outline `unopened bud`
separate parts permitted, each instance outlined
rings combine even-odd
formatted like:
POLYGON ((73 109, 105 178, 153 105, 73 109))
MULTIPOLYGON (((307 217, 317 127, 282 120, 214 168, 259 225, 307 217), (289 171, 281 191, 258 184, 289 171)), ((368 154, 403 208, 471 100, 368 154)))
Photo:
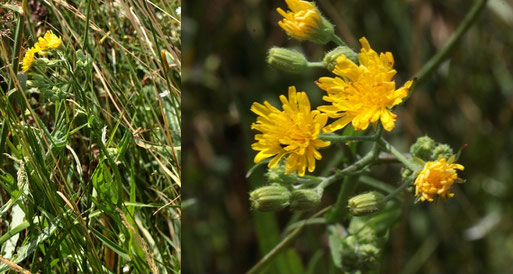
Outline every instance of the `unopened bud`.
POLYGON ((437 160, 441 157, 447 159, 448 159, 452 156, 454 156, 453 150, 452 149, 449 145, 445 144, 438 144, 433 151, 431 156, 432 160, 437 160))
POLYGON ((321 197, 318 192, 312 189, 299 189, 291 192, 290 203, 291 209, 294 210, 301 211, 306 210, 310 210, 315 208, 319 205, 321 197))
POLYGON ((348 207, 351 214, 355 216, 363 216, 375 213, 382 210, 386 204, 384 195, 376 191, 372 191, 367 193, 358 195, 351 198, 348 202, 348 207))
POLYGON ((358 54, 348 47, 346 46, 340 46, 326 53, 323 59, 323 63, 324 67, 330 71, 333 71, 335 67, 337 64, 337 59, 340 55, 344 55, 350 60, 356 64, 358 64, 358 54))
POLYGON ((410 148, 410 153, 414 156, 426 161, 429 160, 435 146, 435 144, 434 140, 427 136, 425 136, 417 139, 417 140, 410 148))
POLYGON ((273 47, 268 52, 267 62, 274 68, 294 73, 298 73, 303 71, 307 68, 308 62, 303 54, 298 51, 285 48, 273 47))
POLYGON ((261 211, 277 211, 282 209, 289 205, 290 196, 290 192, 285 187, 275 184, 272 185, 261 187, 255 190, 250 193, 250 198, 251 204, 253 209, 261 211))

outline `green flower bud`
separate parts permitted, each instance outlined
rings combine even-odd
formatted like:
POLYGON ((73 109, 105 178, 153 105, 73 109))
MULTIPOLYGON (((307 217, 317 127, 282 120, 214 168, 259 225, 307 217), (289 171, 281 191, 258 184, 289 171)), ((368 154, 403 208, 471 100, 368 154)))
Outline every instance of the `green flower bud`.
POLYGON ((291 209, 294 210, 301 211, 306 210, 310 210, 315 208, 319 205, 321 198, 318 192, 312 189, 299 189, 291 192, 290 203, 291 209))
POLYGON ((453 150, 452 149, 449 145, 445 144, 438 144, 433 151, 431 156, 432 160, 437 160, 441 157, 448 159, 452 156, 454 156, 453 150))
POLYGON ((323 59, 323 63, 324 67, 330 71, 333 71, 335 67, 337 64, 337 59, 340 55, 344 55, 350 60, 356 64, 358 64, 358 54, 355 52, 350 48, 346 46, 340 46, 326 53, 323 59))
POLYGON ((273 184, 273 185, 261 187, 255 190, 250 193, 250 198, 251 204, 253 209, 261 211, 277 211, 282 209, 289 205, 290 196, 290 192, 284 187, 277 184, 273 184))
POLYGON ((315 43, 322 44, 326 44, 331 41, 334 35, 334 27, 325 17, 321 15, 321 17, 320 15, 321 21, 317 28, 313 34, 308 40, 309 40, 315 43))
POLYGON ((367 193, 358 195, 351 198, 348 202, 348 207, 351 214, 355 216, 362 216, 372 214, 376 212, 380 211, 384 208, 386 201, 385 203, 384 195, 376 191, 372 191, 367 193))
POLYGON ((286 186, 290 186, 295 183, 297 182, 297 175, 294 173, 290 173, 292 174, 285 175, 286 168, 284 163, 280 162, 275 166, 274 167, 267 170, 266 175, 267 178, 270 183, 274 183, 286 186))
POLYGON ((379 259, 381 255, 380 250, 376 245, 378 243, 368 243, 356 235, 349 235, 343 239, 342 244, 342 263, 343 269, 347 272, 353 273, 355 271, 359 270, 366 274, 368 270, 376 269, 379 259))
POLYGON ((435 144, 434 140, 427 136, 425 136, 417 139, 416 143, 413 144, 410 148, 410 153, 414 156, 419 158, 423 160, 429 160, 429 156, 430 157, 435 146, 435 144))
POLYGON ((54 66, 56 65, 61 61, 57 60, 51 60, 47 58, 43 57, 39 57, 41 58, 37 58, 34 63, 35 65, 44 67, 49 66, 54 66))
POLYGON ((406 168, 403 167, 401 170, 401 176, 403 180, 404 180, 411 176, 413 173, 410 169, 406 168))
POLYGON ((274 47, 269 50, 268 54, 267 61, 271 66, 277 69, 283 70, 288 72, 297 73, 304 71, 308 66, 308 62, 303 54, 298 51, 285 48, 274 47))

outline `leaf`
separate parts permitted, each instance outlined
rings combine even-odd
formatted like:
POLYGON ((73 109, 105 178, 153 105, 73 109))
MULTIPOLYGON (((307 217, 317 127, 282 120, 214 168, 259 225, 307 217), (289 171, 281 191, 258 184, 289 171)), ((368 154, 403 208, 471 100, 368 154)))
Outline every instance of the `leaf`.
POLYGON ((345 236, 346 233, 341 225, 337 224, 333 224, 335 225, 330 225, 327 227, 329 236, 328 238, 331 256, 334 264, 337 268, 342 269, 342 256, 343 248, 342 241, 345 236))

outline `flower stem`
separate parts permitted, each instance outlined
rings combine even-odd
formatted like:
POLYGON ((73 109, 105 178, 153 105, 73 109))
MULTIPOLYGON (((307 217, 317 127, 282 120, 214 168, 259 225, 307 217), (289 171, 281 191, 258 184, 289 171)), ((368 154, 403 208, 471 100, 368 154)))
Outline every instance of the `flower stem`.
POLYGON ((384 198, 385 201, 389 201, 391 199, 396 195, 402 191, 411 184, 412 180, 410 177, 409 179, 405 180, 402 185, 389 194, 384 198))
POLYGON ((393 146, 381 137, 378 141, 378 142, 384 149, 391 153, 402 163, 409 169, 413 171, 415 171, 419 170, 419 167, 406 158, 404 155, 393 146))
POLYGON ((335 34, 333 34, 332 37, 332 41, 336 43, 336 44, 340 46, 344 46, 347 47, 347 46, 342 40, 342 39, 335 34))
POLYGON ((359 141, 372 141, 376 139, 376 135, 368 136, 344 136, 333 134, 319 134, 318 138, 321 140, 326 141, 340 142, 359 141))
POLYGON ((293 231, 289 234, 279 243, 270 251, 256 264, 245 274, 252 274, 261 273, 264 269, 272 260, 280 252, 298 236, 303 229, 305 225, 309 219, 315 218, 325 213, 332 206, 328 206, 315 214, 308 219, 305 220, 303 224, 298 227, 293 231))
POLYGON ((324 68, 324 66, 322 62, 308 62, 307 65, 308 67, 313 68, 324 68))
POLYGON ((444 61, 455 46, 456 44, 475 21, 479 13, 484 7, 487 1, 488 0, 476 0, 471 8, 450 38, 446 45, 427 62, 420 70, 415 76, 416 80, 413 87, 409 90, 413 90, 415 86, 424 80, 427 75, 428 75, 444 61))

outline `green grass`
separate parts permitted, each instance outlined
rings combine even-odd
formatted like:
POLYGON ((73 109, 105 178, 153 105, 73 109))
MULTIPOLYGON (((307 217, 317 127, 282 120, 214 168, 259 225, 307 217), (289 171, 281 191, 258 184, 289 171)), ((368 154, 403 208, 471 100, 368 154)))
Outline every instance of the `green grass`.
POLYGON ((114 2, 82 1, 43 1, 39 7, 23 2, 21 6, 14 2, 2 7, 0 58, 1 91, 0 100, 0 236, 1 253, 0 273, 9 270, 49 273, 56 272, 94 272, 179 273, 181 257, 181 213, 180 209, 181 169, 180 162, 181 144, 180 83, 181 79, 180 42, 181 27, 178 1, 161 1, 123 0, 114 2), (62 47, 45 57, 51 60, 60 60, 56 65, 34 66, 26 73, 22 73, 20 63, 24 54, 48 29, 62 37, 62 47))

